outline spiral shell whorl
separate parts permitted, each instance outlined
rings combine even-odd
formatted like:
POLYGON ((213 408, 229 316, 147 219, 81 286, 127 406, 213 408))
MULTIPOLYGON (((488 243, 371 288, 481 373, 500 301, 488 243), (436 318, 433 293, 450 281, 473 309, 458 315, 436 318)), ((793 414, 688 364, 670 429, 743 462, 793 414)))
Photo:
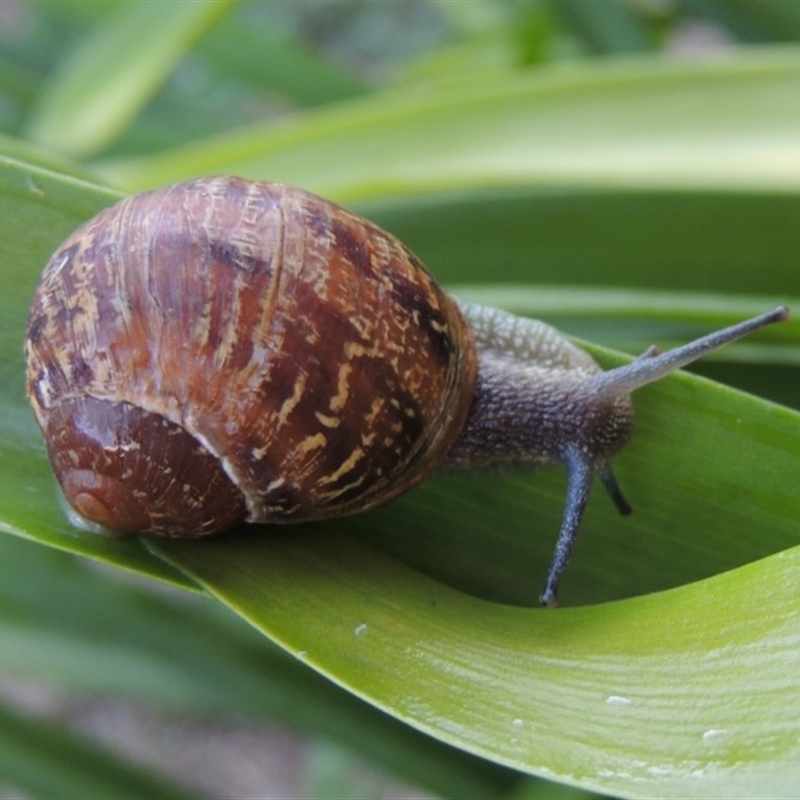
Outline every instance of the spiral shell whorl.
POLYGON ((43 431, 57 405, 82 396, 135 407, 177 427, 219 459, 223 473, 242 491, 249 521, 290 522, 355 512, 390 500, 424 478, 442 459, 466 418, 477 366, 472 337, 457 308, 404 246, 375 226, 311 194, 282 185, 220 178, 199 180, 129 198, 98 215, 66 241, 49 263, 31 312, 28 345, 28 390, 43 431))

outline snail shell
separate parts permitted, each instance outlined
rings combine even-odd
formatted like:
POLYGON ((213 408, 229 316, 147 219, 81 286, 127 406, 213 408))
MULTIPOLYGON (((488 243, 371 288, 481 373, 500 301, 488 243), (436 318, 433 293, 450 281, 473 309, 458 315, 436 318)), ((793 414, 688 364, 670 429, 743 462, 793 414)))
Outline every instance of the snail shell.
POLYGON ((31 310, 27 342, 28 390, 57 477, 68 500, 84 517, 122 531, 149 530, 172 536, 201 536, 243 521, 279 523, 323 518, 364 510, 407 491, 438 465, 464 425, 478 366, 474 340, 459 310, 407 248, 374 225, 314 195, 286 186, 229 177, 197 180, 129 198, 97 215, 64 242, 47 266, 31 310))

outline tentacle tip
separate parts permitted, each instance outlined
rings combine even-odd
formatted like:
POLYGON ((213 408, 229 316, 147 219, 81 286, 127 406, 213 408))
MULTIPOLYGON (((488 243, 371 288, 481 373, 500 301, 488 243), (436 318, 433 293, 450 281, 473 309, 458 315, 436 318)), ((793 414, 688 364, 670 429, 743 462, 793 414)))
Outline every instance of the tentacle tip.
POLYGON ((660 355, 662 351, 659 346, 655 344, 651 344, 644 352, 642 352, 638 359, 646 359, 654 357, 660 355))
POLYGON ((539 600, 541 606, 545 608, 550 608, 550 609, 558 607, 558 600, 556 591, 551 587, 546 587, 540 595, 539 600))

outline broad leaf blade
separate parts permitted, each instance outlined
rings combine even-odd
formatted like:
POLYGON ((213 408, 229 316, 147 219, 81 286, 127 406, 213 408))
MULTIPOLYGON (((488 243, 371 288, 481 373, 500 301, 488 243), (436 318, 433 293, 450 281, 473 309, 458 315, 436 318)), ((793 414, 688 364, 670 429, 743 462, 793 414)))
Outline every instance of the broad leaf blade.
POLYGON ((424 578, 343 535, 303 535, 209 543, 198 548, 159 543, 153 547, 205 583, 208 589, 292 652, 347 688, 431 735, 510 766, 622 796, 693 797, 746 796, 759 786, 759 794, 788 797, 796 793, 800 752, 798 744, 800 615, 795 590, 800 574, 800 550, 796 549, 708 581, 666 593, 613 604, 555 612, 519 609, 481 601, 424 578))
POLYGON ((790 49, 691 64, 631 60, 571 69, 555 68, 501 76, 493 72, 484 80, 472 77, 461 86, 388 92, 358 102, 344 103, 291 121, 234 131, 153 156, 103 165, 104 176, 129 190, 182 179, 204 172, 221 172, 294 182, 325 195, 335 195, 348 201, 380 196, 389 185, 397 194, 470 188, 524 185, 687 188, 706 189, 796 190, 800 176, 800 104, 795 102, 800 90, 800 54, 790 49))
POLYGON ((650 189, 635 191, 614 187, 587 189, 580 185, 565 185, 556 190, 538 185, 457 192, 433 191, 429 194, 406 197, 394 194, 395 186, 386 187, 386 197, 356 203, 356 210, 386 227, 414 250, 444 283, 517 283, 598 286, 719 293, 771 294, 783 298, 800 295, 800 272, 797 268, 797 254, 800 250, 800 228, 797 224, 800 192, 752 191, 747 187, 725 191, 672 190, 658 182, 650 189))

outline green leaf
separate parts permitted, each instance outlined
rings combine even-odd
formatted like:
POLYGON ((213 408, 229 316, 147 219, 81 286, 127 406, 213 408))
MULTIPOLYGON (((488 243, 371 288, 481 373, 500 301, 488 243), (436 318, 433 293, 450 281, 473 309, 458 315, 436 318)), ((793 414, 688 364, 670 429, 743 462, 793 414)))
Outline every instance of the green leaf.
POLYGON ((41 147, 29 142, 0 134, 0 154, 3 159, 12 159, 27 164, 41 167, 67 175, 71 175, 86 180, 92 175, 90 169, 41 147))
POLYGON ((152 546, 206 584, 207 588, 298 657, 367 700, 437 738, 510 766, 622 796, 681 797, 746 796, 754 792, 790 798, 797 791, 799 698, 797 652, 800 645, 800 619, 795 590, 800 574, 800 548, 684 588, 618 603, 554 612, 516 608, 480 600, 421 576, 342 533, 310 533, 210 542, 198 547, 158 542, 152 546))
POLYGON ((311 51, 290 37, 277 35, 263 14, 227 16, 201 44, 200 53, 223 74, 262 91, 269 90, 301 105, 328 103, 365 93, 368 85, 331 59, 311 51))
POLYGON ((203 173, 229 173, 294 182, 315 191, 351 202, 385 195, 515 186, 642 188, 714 190, 796 191, 800 178, 800 104, 794 102, 800 92, 800 53, 789 48, 700 62, 682 63, 629 59, 577 68, 555 67, 500 76, 493 70, 482 80, 477 76, 441 87, 412 87, 342 104, 276 124, 252 126, 147 157, 109 162, 98 167, 109 181, 129 189, 145 188, 203 173))
POLYGON ((660 184, 650 189, 628 190, 611 187, 588 190, 580 186, 565 186, 556 191, 535 186, 506 190, 435 192, 425 196, 399 197, 388 196, 354 204, 357 210, 388 228, 416 252, 444 283, 523 283, 661 289, 740 293, 789 297, 800 295, 800 272, 796 267, 800 241, 800 227, 796 224, 800 192, 751 192, 748 187, 726 191, 671 190, 660 184))
POLYGON ((168 3, 129 3, 111 20, 104 20, 87 40, 81 43, 40 97, 28 125, 28 136, 45 146, 75 156, 86 156, 102 150, 125 128, 197 38, 214 23, 230 4, 231 0, 196 0, 192 2, 168 3))
POLYGON ((790 41, 797 42, 800 38, 800 8, 797 3, 784 0, 698 0, 680 0, 678 5, 685 8, 686 12, 709 18, 712 22, 737 35, 745 41, 790 41))
POLYGON ((590 50, 597 53, 620 53, 646 51, 652 47, 645 28, 637 13, 637 7, 631 3, 609 2, 598 3, 593 0, 551 0, 548 5, 574 34, 584 41, 590 50))

